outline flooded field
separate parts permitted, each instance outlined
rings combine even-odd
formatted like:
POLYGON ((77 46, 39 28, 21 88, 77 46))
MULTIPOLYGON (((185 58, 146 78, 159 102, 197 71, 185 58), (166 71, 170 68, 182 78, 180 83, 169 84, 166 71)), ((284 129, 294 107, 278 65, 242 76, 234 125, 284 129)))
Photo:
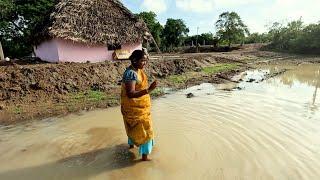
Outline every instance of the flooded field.
POLYGON ((204 84, 181 91, 171 92, 163 97, 153 101, 153 118, 156 136, 156 146, 151 156, 154 159, 150 162, 140 162, 136 149, 128 151, 126 136, 119 107, 76 114, 61 118, 53 118, 16 126, 0 128, 0 179, 22 179, 26 180, 43 179, 189 179, 308 179, 319 179, 320 175, 320 89, 320 66, 313 64, 302 64, 298 66, 288 66, 280 68, 276 66, 262 66, 243 75, 243 82, 236 84, 231 83, 220 85, 204 84), (288 71, 274 77, 266 78, 266 75, 284 69, 288 71), (186 98, 187 93, 194 93, 194 98, 186 98))

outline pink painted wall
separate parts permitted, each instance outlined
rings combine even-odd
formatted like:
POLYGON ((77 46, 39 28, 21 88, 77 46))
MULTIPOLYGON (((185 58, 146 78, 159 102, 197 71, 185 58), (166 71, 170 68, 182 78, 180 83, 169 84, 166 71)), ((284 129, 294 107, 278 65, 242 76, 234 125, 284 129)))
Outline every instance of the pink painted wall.
MULTIPOLYGON (((35 49, 36 56, 46 61, 53 62, 85 62, 89 61, 93 63, 98 62, 109 60, 113 60, 112 55, 114 51, 108 51, 107 46, 89 46, 85 44, 73 42, 68 40, 59 39, 55 39, 43 43, 35 49)), ((121 49, 129 50, 131 54, 135 49, 142 49, 142 43, 132 43, 130 44, 123 44, 121 49)))
POLYGON ((130 51, 131 54, 134 50, 142 50, 142 44, 140 43, 130 43, 132 44, 128 43, 127 44, 123 44, 121 48, 122 49, 130 51))
POLYGON ((45 42, 44 42, 39 45, 34 47, 34 51, 36 56, 45 61, 50 62, 58 62, 59 58, 58 51, 58 45, 56 40, 50 40, 45 42))
POLYGON ((89 61, 93 63, 98 62, 100 62, 108 60, 112 60, 112 51, 108 51, 107 47, 101 46, 87 46, 86 44, 80 43, 59 39, 57 39, 58 45, 59 58, 59 62, 85 62, 89 61))

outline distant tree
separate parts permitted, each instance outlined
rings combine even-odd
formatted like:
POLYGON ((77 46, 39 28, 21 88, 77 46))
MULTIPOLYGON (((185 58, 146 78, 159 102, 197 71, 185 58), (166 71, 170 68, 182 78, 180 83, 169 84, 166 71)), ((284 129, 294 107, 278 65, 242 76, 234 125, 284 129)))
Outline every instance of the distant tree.
POLYGON ((295 51, 303 52, 307 53, 311 53, 320 54, 320 23, 316 24, 311 24, 305 27, 299 35, 296 40, 296 44, 294 45, 296 46, 295 51))
POLYGON ((32 52, 32 45, 30 42, 32 37, 32 33, 37 30, 36 27, 38 23, 42 22, 45 17, 50 13, 56 2, 56 0, 30 0, 26 1, 18 0, 0 0, 0 40, 2 44, 5 54, 9 56, 19 57, 27 55, 32 52))
POLYGON ((217 34, 222 41, 226 41, 229 47, 231 46, 231 43, 240 42, 244 40, 246 34, 250 34, 247 27, 243 22, 238 14, 234 12, 225 12, 220 15, 218 20, 216 23, 217 34))
POLYGON ((247 44, 252 43, 266 43, 271 41, 271 39, 270 39, 268 34, 266 33, 261 33, 263 34, 257 33, 251 33, 253 34, 249 34, 245 39, 245 43, 247 44))
POLYGON ((167 21, 163 31, 162 38, 163 36, 163 45, 167 48, 171 48, 179 46, 183 43, 184 39, 189 31, 183 20, 179 19, 174 19, 169 18, 167 21))
POLYGON ((206 45, 206 44, 210 45, 213 44, 214 36, 212 33, 202 33, 198 38, 198 42, 201 44, 206 45))
POLYGON ((279 23, 274 23, 269 30, 269 35, 271 38, 271 43, 268 47, 269 49, 281 51, 286 51, 298 53, 307 53, 320 54, 320 23, 316 24, 310 24, 307 26, 303 26, 303 22, 300 18, 299 20, 290 22, 286 25, 283 25, 279 23))
POLYGON ((161 44, 161 36, 163 29, 162 25, 160 24, 156 18, 157 16, 154 12, 150 11, 151 12, 142 12, 136 15, 138 16, 138 17, 143 19, 150 31, 153 37, 158 45, 159 47, 161 44))
POLYGON ((272 38, 272 46, 277 49, 289 49, 290 44, 294 43, 296 42, 294 42, 297 37, 302 31, 303 27, 303 23, 301 19, 300 20, 294 21, 291 22, 286 25, 288 26, 283 26, 282 24, 275 22, 271 27, 269 31, 269 33, 272 38))
POLYGON ((186 37, 185 42, 185 44, 190 45, 192 45, 192 41, 194 44, 195 45, 197 39, 198 39, 198 43, 201 44, 205 43, 205 45, 214 45, 215 43, 215 38, 213 34, 211 33, 203 33, 199 35, 198 34, 198 38, 197 35, 190 36, 186 37))

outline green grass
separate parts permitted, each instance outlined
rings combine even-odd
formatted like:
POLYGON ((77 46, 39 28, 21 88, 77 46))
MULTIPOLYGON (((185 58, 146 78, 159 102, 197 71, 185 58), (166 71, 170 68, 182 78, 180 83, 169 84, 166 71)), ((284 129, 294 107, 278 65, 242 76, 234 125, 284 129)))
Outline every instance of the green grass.
POLYGON ((15 107, 13 110, 14 113, 17 114, 21 114, 22 112, 22 108, 20 107, 15 107))
POLYGON ((75 101, 84 101, 97 102, 105 100, 108 98, 106 94, 104 92, 98 91, 93 91, 91 90, 86 92, 82 92, 76 93, 71 95, 71 99, 75 101))
POLYGON ((172 75, 168 77, 168 80, 173 83, 177 84, 184 83, 188 80, 188 77, 185 75, 172 75))
POLYGON ((221 72, 223 72, 235 69, 238 67, 238 64, 231 64, 226 63, 222 64, 217 64, 213 66, 208 67, 204 67, 201 72, 202 73, 194 72, 188 72, 181 75, 172 75, 168 77, 168 80, 172 83, 177 84, 181 84, 186 83, 187 80, 197 76, 201 76, 201 74, 215 74, 221 72))
POLYGON ((151 92, 150 95, 153 97, 158 97, 164 95, 164 89, 162 88, 157 88, 151 92))
POLYGON ((238 67, 238 65, 236 64, 218 64, 210 67, 206 67, 202 69, 203 72, 207 74, 216 74, 216 73, 228 71, 234 69, 238 67))

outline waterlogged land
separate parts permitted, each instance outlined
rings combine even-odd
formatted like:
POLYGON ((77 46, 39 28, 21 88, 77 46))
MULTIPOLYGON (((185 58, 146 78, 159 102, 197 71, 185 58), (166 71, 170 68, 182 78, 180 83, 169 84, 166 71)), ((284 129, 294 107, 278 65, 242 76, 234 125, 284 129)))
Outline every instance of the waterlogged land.
MULTIPOLYGON (((66 64, 38 64, 20 65, 14 63, 0 66, 0 123, 7 124, 33 119, 38 119, 76 112, 83 110, 90 110, 96 108, 104 108, 119 105, 120 83, 125 68, 129 66, 129 62, 107 62, 95 64, 80 64, 76 63, 66 64)), ((165 55, 151 58, 146 71, 151 81, 157 79, 160 83, 160 87, 152 93, 152 97, 158 97, 164 94, 163 88, 173 88, 180 89, 205 82, 220 83, 225 81, 217 76, 222 74, 227 78, 247 68, 246 62, 236 61, 232 58, 221 57, 215 54, 191 54, 189 55, 165 55)))
POLYGON ((153 101, 153 107, 152 112, 156 135, 156 146, 152 154, 153 162, 140 162, 136 149, 128 150, 127 141, 120 111, 118 107, 69 115, 61 118, 51 118, 40 121, 34 121, 18 125, 4 126, 0 128, 0 179, 71 179, 250 179, 291 179, 295 180, 308 179, 312 180, 319 178, 320 141, 319 136, 320 120, 320 98, 319 94, 320 82, 320 64, 302 63, 287 65, 268 64, 262 63, 252 69, 240 74, 232 79, 241 83, 230 82, 219 84, 207 83, 176 91, 165 90, 166 95, 153 101), (194 98, 185 98, 188 93, 193 93, 194 98), (278 76, 268 76, 275 73, 278 76))
MULTIPOLYGON (((45 64, 34 63, 28 64, 14 63, 0 64, 0 124, 10 124, 23 121, 65 115, 71 112, 79 112, 83 110, 91 110, 97 108, 102 108, 113 107, 119 105, 119 100, 120 88, 119 83, 123 72, 129 64, 128 62, 105 62, 107 63, 89 64, 80 64, 76 63, 66 64, 45 64)), ((257 64, 293 64, 297 65, 305 62, 316 63, 320 63, 320 58, 311 56, 301 56, 286 54, 282 54, 258 50, 259 45, 249 45, 235 51, 224 53, 168 54, 152 55, 146 71, 151 80, 157 79, 160 83, 160 87, 151 96, 158 97, 164 94, 164 88, 182 89, 203 83, 213 83, 218 84, 232 81, 230 78, 234 75, 253 67, 257 64)))

